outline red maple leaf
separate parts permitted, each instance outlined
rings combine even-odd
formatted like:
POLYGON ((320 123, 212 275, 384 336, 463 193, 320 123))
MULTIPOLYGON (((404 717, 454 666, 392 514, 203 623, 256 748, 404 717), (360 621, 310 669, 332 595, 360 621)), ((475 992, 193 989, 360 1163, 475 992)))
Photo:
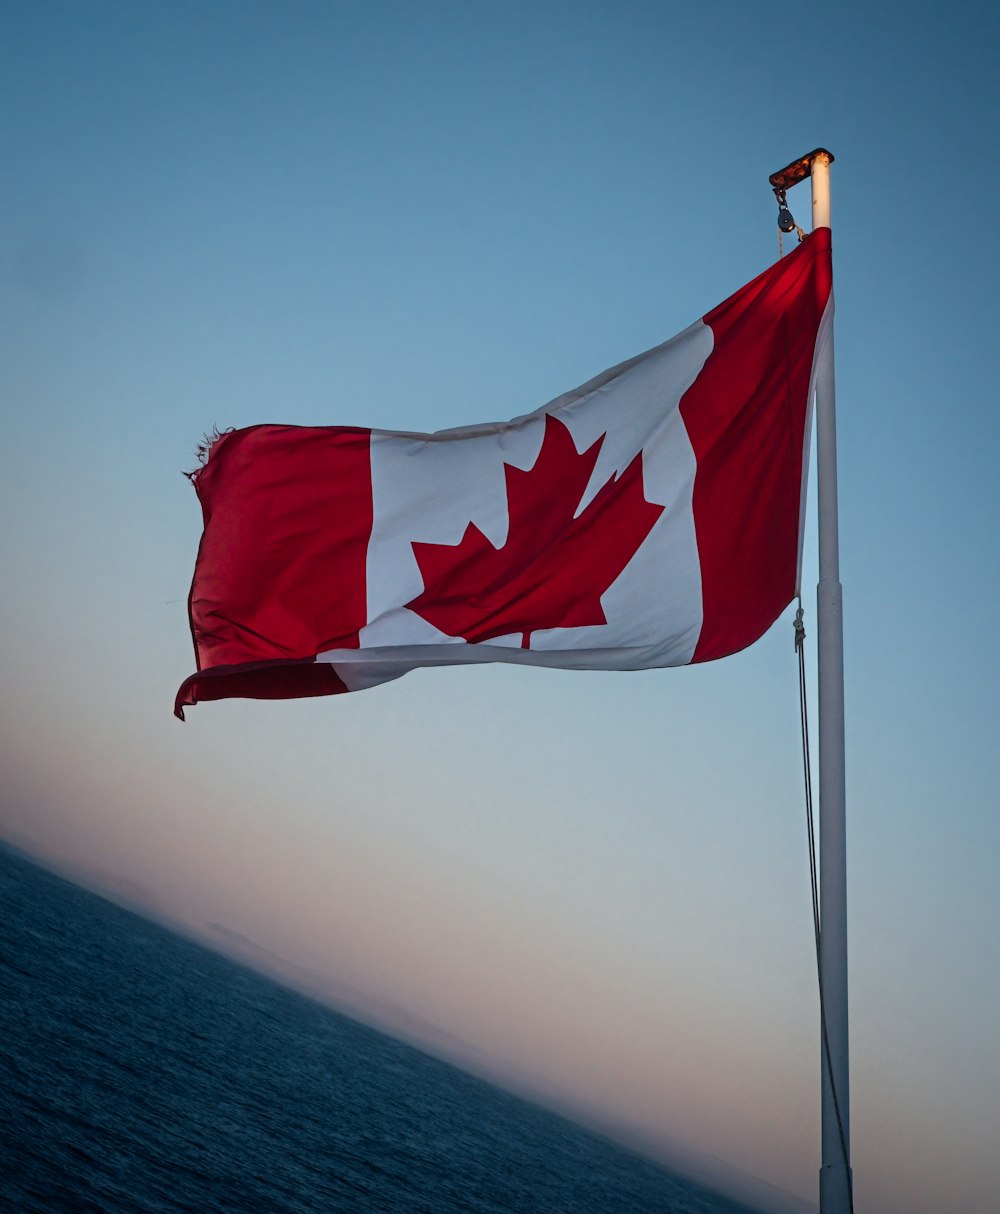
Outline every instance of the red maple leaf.
POLYGON ((665 508, 644 498, 641 451, 618 478, 610 478, 579 516, 574 517, 595 466, 604 436, 583 453, 577 452, 567 426, 552 416, 546 416, 543 444, 534 466, 526 471, 504 464, 510 524, 506 543, 497 549, 471 521, 459 544, 411 543, 424 583, 424 591, 406 605, 444 633, 473 643, 521 632, 523 648, 529 648, 532 631, 607 623, 600 599, 634 555, 665 508))

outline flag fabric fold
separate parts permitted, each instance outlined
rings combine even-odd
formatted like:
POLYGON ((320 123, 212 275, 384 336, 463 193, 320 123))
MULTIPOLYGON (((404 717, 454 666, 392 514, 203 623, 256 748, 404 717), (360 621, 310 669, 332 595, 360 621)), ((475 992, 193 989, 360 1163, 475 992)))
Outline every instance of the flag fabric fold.
POLYGON ((255 426, 218 435, 193 478, 205 524, 188 602, 198 670, 178 691, 175 712, 204 699, 309 697, 371 687, 422 666, 494 661, 588 670, 634 670, 706 661, 736 652, 761 637, 797 593, 815 357, 833 307, 829 229, 819 228, 796 249, 677 337, 612 369, 528 415, 507 422, 422 434, 344 427, 255 426))

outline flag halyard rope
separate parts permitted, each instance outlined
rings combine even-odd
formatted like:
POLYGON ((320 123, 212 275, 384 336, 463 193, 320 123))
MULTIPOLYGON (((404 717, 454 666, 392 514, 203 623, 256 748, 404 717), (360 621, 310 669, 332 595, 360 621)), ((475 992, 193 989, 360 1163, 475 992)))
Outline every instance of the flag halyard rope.
POLYGON ((817 859, 809 731, 804 643, 806 635, 803 619, 804 613, 800 598, 794 622, 795 645, 798 661, 800 716, 811 895, 821 1022, 823 1060, 830 1085, 842 1155, 846 1171, 850 1212, 854 1214, 853 1187, 852 1172, 838 1093, 832 1067, 824 994, 820 944, 821 930, 817 859))

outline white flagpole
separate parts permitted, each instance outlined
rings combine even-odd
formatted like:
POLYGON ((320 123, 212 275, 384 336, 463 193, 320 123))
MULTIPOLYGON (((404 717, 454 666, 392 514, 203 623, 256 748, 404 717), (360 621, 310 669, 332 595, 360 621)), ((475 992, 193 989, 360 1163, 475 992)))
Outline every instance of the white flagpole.
MULTIPOLYGON (((820 1214, 849 1214, 853 1207, 850 1153, 846 861, 844 682, 842 592, 840 580, 833 327, 831 323, 817 364, 816 387, 817 469, 819 539, 818 628, 820 948, 820 979, 824 1012, 822 1028, 822 1164, 820 1174, 820 1214)), ((830 227, 830 154, 819 150, 811 160, 812 228, 830 227)))

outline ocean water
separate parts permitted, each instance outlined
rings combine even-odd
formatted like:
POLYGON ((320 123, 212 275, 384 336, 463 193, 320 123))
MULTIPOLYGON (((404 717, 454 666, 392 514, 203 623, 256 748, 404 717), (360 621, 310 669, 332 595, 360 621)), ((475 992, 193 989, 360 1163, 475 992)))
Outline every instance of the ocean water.
POLYGON ((36 1212, 297 1214, 344 1211, 353 1214, 737 1214, 745 1210, 556 1116, 322 1006, 72 884, 0 846, 0 1211, 25 1214, 36 1212))

